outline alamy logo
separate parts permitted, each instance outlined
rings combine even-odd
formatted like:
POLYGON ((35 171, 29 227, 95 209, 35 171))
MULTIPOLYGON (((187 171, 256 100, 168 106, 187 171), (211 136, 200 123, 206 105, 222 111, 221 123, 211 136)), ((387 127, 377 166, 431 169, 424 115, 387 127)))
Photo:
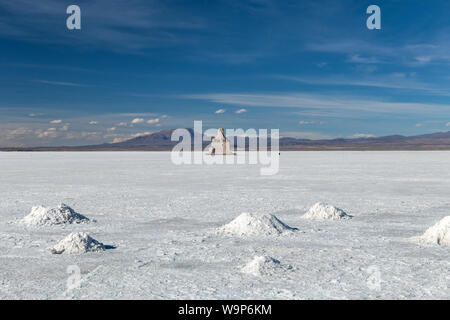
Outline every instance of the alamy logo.
POLYGON ((66 23, 66 25, 69 30, 75 30, 73 29, 80 30, 81 28, 81 10, 79 6, 75 5, 71 5, 67 7, 66 13, 71 15, 67 18, 66 23))
POLYGON ((69 276, 67 280, 67 288, 66 292, 69 292, 80 287, 82 279, 81 278, 81 272, 80 268, 76 265, 69 265, 67 268, 67 272, 69 276))
POLYGON ((202 121, 194 121, 194 128, 193 132, 184 128, 174 130, 171 137, 171 141, 180 141, 173 149, 171 153, 172 162, 177 165, 186 164, 206 164, 210 165, 215 164, 259 164, 263 166, 260 170, 261 175, 274 175, 278 173, 279 169, 279 129, 271 129, 269 134, 267 129, 249 129, 245 131, 242 129, 209 129, 203 132, 203 128, 202 121), (205 149, 203 147, 205 142, 211 142, 205 149), (234 142, 236 140, 236 149, 230 140, 234 142))
POLYGON ((365 270, 368 275, 366 282, 367 285, 370 290, 379 291, 381 291, 381 272, 379 267, 375 265, 371 265, 365 270))
POLYGON ((370 5, 367 9, 366 13, 372 15, 368 17, 366 24, 369 30, 373 30, 375 29, 380 30, 381 28, 381 10, 379 6, 375 5, 370 5))

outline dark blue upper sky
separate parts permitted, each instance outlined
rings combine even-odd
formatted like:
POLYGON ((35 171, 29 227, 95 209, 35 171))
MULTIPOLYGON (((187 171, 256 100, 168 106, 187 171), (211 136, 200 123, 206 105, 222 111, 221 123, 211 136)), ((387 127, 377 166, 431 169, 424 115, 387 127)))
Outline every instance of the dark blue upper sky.
POLYGON ((247 128, 279 128, 282 135, 309 138, 343 137, 400 134, 408 135, 449 130, 450 124, 450 2, 445 0, 335 1, 243 0, 187 1, 126 0, 121 1, 1 0, 0 8, 0 146, 82 144, 116 141, 136 135, 167 128, 192 127, 194 120, 204 120, 204 127, 247 128), (66 25, 66 7, 75 3, 81 8, 82 30, 67 30, 66 25), (366 26, 366 8, 374 3, 381 8, 382 30, 368 30, 366 26))

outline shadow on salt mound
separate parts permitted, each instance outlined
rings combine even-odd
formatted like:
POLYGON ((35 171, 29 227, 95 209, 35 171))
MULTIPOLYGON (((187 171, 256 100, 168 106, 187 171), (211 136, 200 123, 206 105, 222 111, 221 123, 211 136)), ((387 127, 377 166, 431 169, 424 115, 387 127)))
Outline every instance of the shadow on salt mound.
POLYGON ((264 215, 249 213, 243 213, 229 223, 217 229, 218 232, 226 235, 247 236, 260 236, 279 235, 289 233, 298 230, 287 225, 278 219, 276 216, 268 214, 262 214, 264 215))
POLYGON ((77 254, 91 252, 97 252, 104 251, 108 249, 116 249, 112 246, 107 246, 91 237, 87 233, 83 232, 70 233, 66 238, 65 238, 59 242, 53 247, 49 249, 52 254, 60 254, 64 253, 73 254, 77 254))
POLYGON ((241 268, 241 272, 255 276, 270 276, 283 271, 291 270, 293 268, 289 265, 281 265, 280 261, 268 256, 255 256, 251 261, 241 268))
MULTIPOLYGON (((60 204, 57 208, 48 208, 41 206, 35 206, 31 208, 31 213, 23 218, 16 221, 16 223, 23 224, 30 226, 43 226, 65 224, 73 224, 88 223, 92 221, 84 216, 76 212, 70 207, 64 204, 60 204)), ((92 222, 96 222, 93 219, 92 222)))
POLYGON ((436 224, 426 230, 424 234, 421 236, 411 238, 410 240, 419 244, 433 244, 450 246, 450 216, 446 216, 436 224))
POLYGON ((322 203, 319 202, 313 205, 302 217, 303 219, 314 220, 348 220, 354 217, 349 215, 341 209, 335 207, 331 205, 322 203))

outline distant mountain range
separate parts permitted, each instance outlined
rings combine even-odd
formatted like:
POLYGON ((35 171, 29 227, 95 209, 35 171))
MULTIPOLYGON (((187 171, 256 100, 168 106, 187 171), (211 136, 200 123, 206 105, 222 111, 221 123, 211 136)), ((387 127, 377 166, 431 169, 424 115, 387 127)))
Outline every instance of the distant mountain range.
MULTIPOLYGON (((279 139, 280 151, 323 150, 450 150, 450 132, 442 132, 422 135, 412 136, 393 135, 381 137, 367 138, 343 138, 323 140, 295 139, 297 138, 283 137, 279 139)), ((14 148, 0 148, 0 151, 170 151, 178 142, 171 141, 171 137, 173 130, 164 130, 159 132, 137 137, 121 142, 96 145, 71 147, 72 146, 50 147, 14 148)), ((194 132, 192 129, 188 129, 192 136, 194 132)), ((249 143, 248 137, 245 144, 249 143)), ((204 147, 209 143, 205 142, 204 147)))

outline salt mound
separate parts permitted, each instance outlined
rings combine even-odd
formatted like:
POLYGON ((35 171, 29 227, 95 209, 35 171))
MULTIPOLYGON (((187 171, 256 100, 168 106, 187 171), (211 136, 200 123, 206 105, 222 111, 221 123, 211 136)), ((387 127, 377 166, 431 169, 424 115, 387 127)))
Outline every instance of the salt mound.
POLYGON ((279 235, 287 232, 291 232, 297 230, 297 229, 290 227, 279 220, 276 216, 268 214, 261 215, 250 213, 243 213, 229 223, 219 228, 218 227, 218 232, 225 234, 241 236, 248 236, 271 235, 279 235))
POLYGON ((446 245, 450 245, 450 216, 447 216, 437 223, 431 227, 427 229, 425 233, 421 237, 412 238, 418 241, 416 242, 423 243, 431 244, 446 245))
POLYGON ((353 217, 346 213, 341 209, 334 207, 334 206, 322 203, 319 202, 312 206, 307 213, 302 216, 303 219, 316 220, 337 220, 350 219, 353 217))
POLYGON ((53 247, 50 250, 52 254, 61 254, 64 252, 71 254, 104 251, 106 247, 101 243, 91 237, 87 233, 81 232, 73 233, 70 234, 53 247))
POLYGON ((280 261, 268 256, 255 256, 252 261, 251 261, 241 268, 241 272, 249 274, 256 276, 260 276, 273 275, 278 272, 286 269, 290 269, 290 266, 282 266, 280 261))
POLYGON ((65 204, 61 204, 55 208, 48 208, 41 206, 36 206, 32 207, 31 213, 16 222, 28 225, 40 226, 49 225, 55 225, 69 223, 87 223, 91 221, 88 218, 76 212, 71 208, 65 204))

